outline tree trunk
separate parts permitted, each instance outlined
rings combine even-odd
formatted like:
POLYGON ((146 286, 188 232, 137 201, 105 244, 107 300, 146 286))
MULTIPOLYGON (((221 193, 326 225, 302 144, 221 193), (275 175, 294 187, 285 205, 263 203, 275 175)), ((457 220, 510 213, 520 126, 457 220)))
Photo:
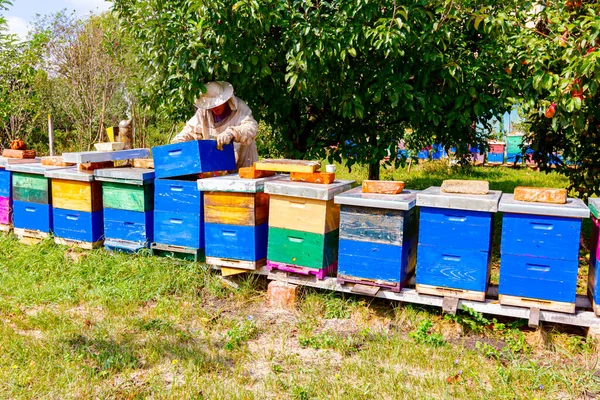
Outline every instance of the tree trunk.
POLYGON ((371 180, 379 180, 380 178, 380 165, 378 161, 376 164, 369 163, 368 168, 368 179, 371 180))

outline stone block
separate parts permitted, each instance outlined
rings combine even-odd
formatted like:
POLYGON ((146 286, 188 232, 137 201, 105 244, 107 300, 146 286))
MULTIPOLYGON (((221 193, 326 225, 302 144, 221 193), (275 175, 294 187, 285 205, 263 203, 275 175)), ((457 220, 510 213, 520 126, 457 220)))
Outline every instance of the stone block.
POLYGON ((311 173, 295 172, 290 172, 290 181, 296 181, 312 183, 329 184, 333 183, 335 180, 335 173, 329 172, 315 172, 311 173))
POLYGON ((292 308, 295 307, 299 288, 298 286, 286 282, 276 281, 272 281, 268 284, 267 301, 269 306, 274 307, 292 308))
POLYGON ((489 190, 489 182, 485 181, 477 180, 444 180, 441 187, 441 192, 445 193, 468 194, 488 194, 489 190))
POLYGON ((383 181, 369 180, 365 180, 362 184, 362 192, 365 193, 390 194, 398 194, 403 191, 405 186, 404 182, 400 181, 383 181))
POLYGON ((42 165, 53 166, 73 166, 77 164, 73 163, 68 163, 63 160, 62 156, 44 156, 46 157, 41 157, 41 163, 42 165))
POLYGON ((567 200, 567 190, 565 189, 544 188, 528 187, 516 187, 514 191, 514 199, 519 201, 534 202, 557 204, 566 204, 567 200))

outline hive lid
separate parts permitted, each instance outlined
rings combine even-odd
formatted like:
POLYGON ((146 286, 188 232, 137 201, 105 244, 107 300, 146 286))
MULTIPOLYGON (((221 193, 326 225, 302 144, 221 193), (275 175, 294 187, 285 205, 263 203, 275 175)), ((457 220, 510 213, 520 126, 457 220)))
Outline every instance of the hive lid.
POLYGON ((594 217, 595 217, 600 220, 600 198, 589 198, 588 201, 588 206, 590 210, 594 217))
POLYGON ((60 179, 75 181, 90 182, 94 180, 94 176, 93 171, 78 171, 77 167, 64 167, 60 168, 46 171, 45 175, 47 178, 60 179))
POLYGON ((6 166, 6 170, 14 172, 28 173, 30 174, 45 175, 47 171, 62 169, 72 168, 74 167, 56 166, 50 166, 42 165, 39 160, 35 163, 23 164, 10 164, 6 166))
POLYGON ((328 185, 322 184, 290 181, 289 176, 285 175, 280 179, 267 182, 264 189, 265 193, 284 196, 308 198, 327 201, 333 199, 336 195, 351 189, 351 186, 354 181, 346 180, 337 180, 328 185))
POLYGON ((513 194, 504 194, 499 205, 499 211, 513 213, 539 215, 564 217, 579 218, 589 218, 590 214, 590 210, 581 199, 573 198, 567 198, 567 204, 557 204, 534 202, 528 202, 515 200, 513 194))
POLYGON ((142 148, 134 149, 114 151, 107 152, 97 151, 64 153, 62 154, 64 162, 77 163, 102 162, 107 161, 112 161, 150 157, 150 149, 142 148))
POLYGON ((406 211, 416 206, 416 200, 417 194, 421 191, 411 190, 405 190, 398 194, 387 194, 363 193, 361 187, 357 187, 355 188, 335 196, 335 204, 356 206, 389 209, 406 211))
POLYGON ((486 195, 445 193, 441 192, 440 187, 430 187, 417 194, 417 206, 462 210, 488 212, 498 212, 498 204, 502 195, 502 191, 490 190, 486 195))
POLYGON ((238 174, 232 174, 219 177, 207 178, 198 180, 198 189, 201 191, 235 192, 244 193, 254 193, 263 192, 266 182, 274 181, 282 178, 282 175, 277 175, 254 179, 246 179, 240 178, 238 174))
POLYGON ((108 168, 98 169, 94 171, 94 175, 98 181, 103 181, 121 183, 142 184, 155 180, 155 173, 153 169, 149 169, 129 167, 122 167, 120 168, 108 168))

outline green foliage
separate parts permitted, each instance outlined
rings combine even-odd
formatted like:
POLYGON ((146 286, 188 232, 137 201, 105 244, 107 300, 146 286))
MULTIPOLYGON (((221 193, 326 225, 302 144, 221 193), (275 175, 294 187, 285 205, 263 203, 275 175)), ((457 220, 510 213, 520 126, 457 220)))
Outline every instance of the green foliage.
POLYGON ((241 322, 226 332, 227 340, 224 346, 226 350, 233 350, 240 347, 244 343, 249 340, 257 336, 258 330, 254 321, 250 320, 246 320, 241 322))
POLYGON ((423 320, 417 328, 413 331, 409 333, 409 336, 417 342, 423 344, 432 345, 430 346, 438 347, 442 346, 446 343, 444 338, 441 334, 436 332, 432 329, 433 325, 430 320, 423 320))
POLYGON ((490 320, 484 317, 482 313, 476 311, 464 305, 462 305, 459 311, 456 315, 448 314, 445 315, 445 319, 452 321, 475 333, 480 333, 485 329, 491 329, 495 331, 501 331, 505 329, 505 324, 499 322, 494 318, 490 320))
POLYGON ((557 168, 569 177, 571 186, 582 197, 600 194, 600 96, 598 89, 600 84, 600 43, 598 37, 600 33, 600 10, 596 2, 580 1, 547 2, 539 13, 515 13, 515 24, 520 28, 511 40, 512 45, 507 47, 507 54, 510 60, 507 65, 514 78, 512 82, 519 94, 515 101, 520 103, 527 117, 530 134, 526 137, 535 151, 534 158, 543 169, 550 169, 555 161, 557 168), (545 113, 553 103, 557 106, 553 118, 546 117, 545 113), (562 153, 565 162, 551 159, 550 155, 555 152, 562 153))
MULTIPOLYGON (((375 175, 380 161, 390 154, 397 155, 398 143, 408 129, 417 132, 420 142, 430 144, 435 141, 459 146, 459 155, 465 152, 468 144, 482 141, 474 129, 477 123, 486 125, 491 116, 505 111, 507 94, 502 63, 503 52, 498 43, 510 28, 504 9, 511 9, 521 2, 509 0, 498 7, 497 1, 451 0, 395 2, 387 5, 371 0, 318 2, 270 0, 261 2, 226 0, 203 2, 195 0, 160 1, 152 0, 129 1, 115 0, 114 6, 129 33, 136 39, 139 61, 147 77, 145 84, 147 101, 181 120, 189 114, 189 105, 203 88, 203 82, 218 79, 230 81, 238 93, 283 141, 282 151, 290 157, 344 159, 349 164, 368 163, 375 175)), ((392 156, 392 163, 401 163, 392 156)))

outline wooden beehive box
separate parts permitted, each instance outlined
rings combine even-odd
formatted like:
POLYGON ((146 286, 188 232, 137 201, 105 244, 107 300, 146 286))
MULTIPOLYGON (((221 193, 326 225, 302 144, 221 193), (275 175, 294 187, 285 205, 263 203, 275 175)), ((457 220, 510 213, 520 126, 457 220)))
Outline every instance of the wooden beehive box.
POLYGON ((178 177, 206 172, 236 170, 236 166, 234 150, 233 144, 223 146, 223 150, 217 149, 215 140, 198 140, 155 147, 152 149, 155 171, 157 179, 178 177))

